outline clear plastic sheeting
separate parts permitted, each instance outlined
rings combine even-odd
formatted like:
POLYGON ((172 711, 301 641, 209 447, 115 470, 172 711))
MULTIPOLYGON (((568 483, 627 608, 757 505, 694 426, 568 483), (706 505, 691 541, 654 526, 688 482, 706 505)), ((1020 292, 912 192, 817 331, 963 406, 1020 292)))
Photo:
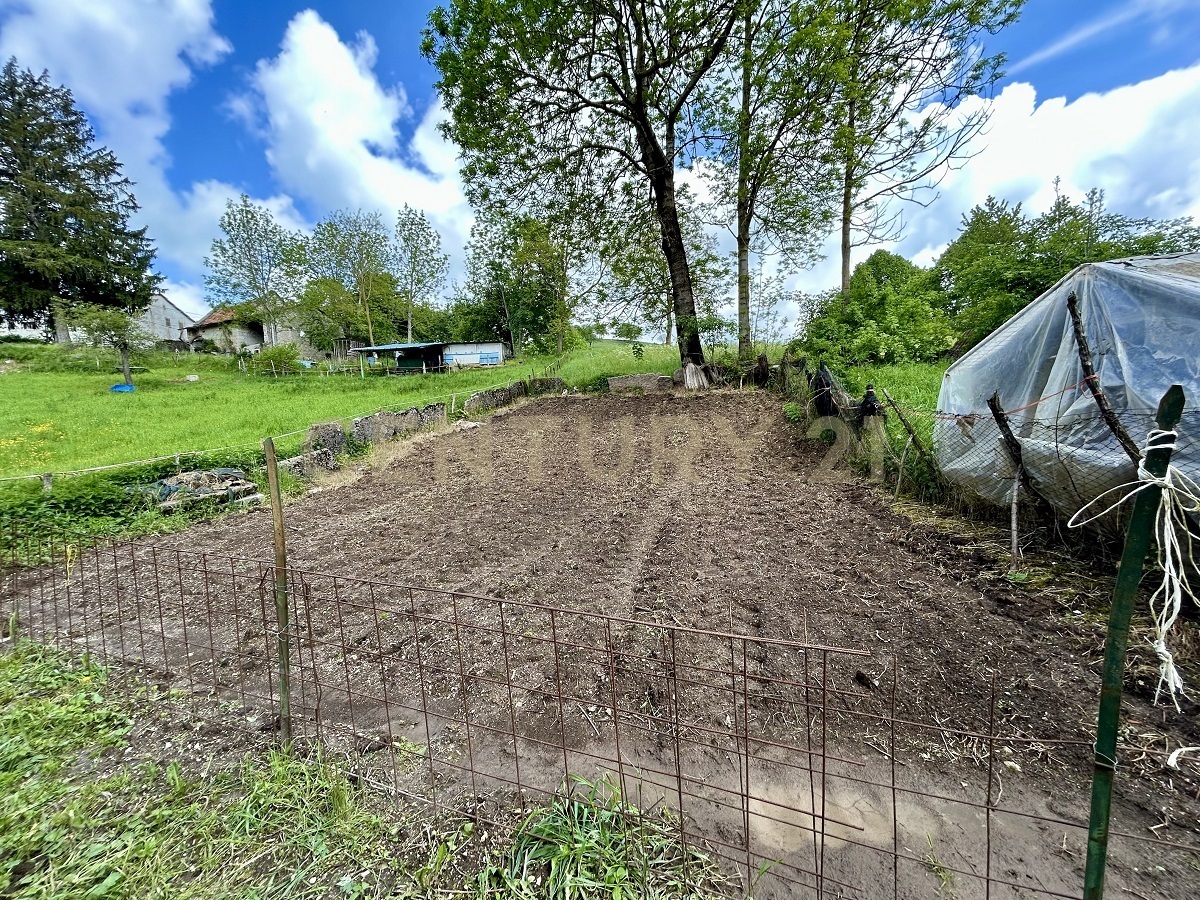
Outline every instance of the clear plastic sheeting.
POLYGON ((952 365, 943 377, 934 429, 935 456, 947 480, 996 504, 1010 502, 1015 470, 987 402, 996 391, 1022 449, 1023 463, 1035 487, 1066 517, 1108 489, 1136 479, 1136 469, 1105 423, 1084 379, 1067 300, 1075 294, 1100 385, 1130 436, 1141 445, 1152 427, 1159 399, 1174 382, 1183 385, 1188 403, 1172 463, 1193 478, 1200 478, 1200 414, 1200 253, 1087 264, 1076 269, 952 365))

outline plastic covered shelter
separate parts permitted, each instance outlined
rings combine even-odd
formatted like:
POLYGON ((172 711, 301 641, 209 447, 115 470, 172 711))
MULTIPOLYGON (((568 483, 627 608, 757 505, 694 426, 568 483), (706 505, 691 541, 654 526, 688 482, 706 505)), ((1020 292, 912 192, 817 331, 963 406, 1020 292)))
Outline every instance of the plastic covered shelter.
POLYGON ((1015 470, 987 401, 996 391, 1021 447, 1023 463, 1036 489, 1064 515, 1070 515, 1107 489, 1135 480, 1136 468, 1109 429, 1085 383, 1067 300, 1074 293, 1100 385, 1132 439, 1143 445, 1161 397, 1173 383, 1181 383, 1188 399, 1172 464, 1200 480, 1200 254, 1193 253, 1088 264, 1077 268, 948 368, 941 387, 934 429, 935 456, 948 481, 997 504, 1011 501, 1015 470))

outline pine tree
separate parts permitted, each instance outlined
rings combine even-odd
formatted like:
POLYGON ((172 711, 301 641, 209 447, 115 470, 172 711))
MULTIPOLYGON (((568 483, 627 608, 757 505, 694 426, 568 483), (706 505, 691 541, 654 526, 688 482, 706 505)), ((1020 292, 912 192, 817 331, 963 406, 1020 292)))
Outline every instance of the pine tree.
POLYGON ((44 325, 55 310, 82 302, 135 310, 146 307, 162 278, 151 270, 155 252, 143 229, 131 229, 127 220, 137 209, 130 181, 122 175, 120 163, 109 149, 95 146, 95 134, 67 88, 53 85, 47 73, 36 76, 10 59, 0 73, 0 320, 34 326, 44 325))

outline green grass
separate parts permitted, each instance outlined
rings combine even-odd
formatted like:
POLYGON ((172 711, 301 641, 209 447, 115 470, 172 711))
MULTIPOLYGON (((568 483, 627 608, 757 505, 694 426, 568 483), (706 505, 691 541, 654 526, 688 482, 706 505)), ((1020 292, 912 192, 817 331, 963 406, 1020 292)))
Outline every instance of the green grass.
POLYGON ((678 823, 668 815, 646 816, 625 804, 616 788, 606 781, 593 784, 577 779, 578 795, 560 798, 527 817, 510 848, 499 861, 479 874, 476 897, 480 900, 494 895, 532 900, 545 897, 579 898, 585 900, 663 900, 676 897, 713 898, 725 896, 726 880, 711 857, 691 847, 683 847, 678 838, 678 823))
POLYGON ((593 343, 588 349, 572 352, 565 360, 559 374, 570 386, 582 389, 595 389, 601 387, 600 380, 610 376, 629 374, 672 374, 680 365, 679 350, 674 344, 668 345, 645 343, 641 344, 643 358, 639 359, 633 353, 633 343, 613 340, 600 340, 593 343))
POLYGON ((929 413, 935 411, 942 381, 949 363, 912 363, 854 367, 844 372, 835 372, 849 392, 857 398, 862 396, 868 383, 874 384, 881 402, 884 398, 879 388, 885 388, 902 408, 929 413))
POLYGON ((590 788, 536 810, 518 827, 488 830, 462 818, 430 816, 427 809, 394 805, 393 798, 366 785, 329 760, 268 750, 185 764, 172 759, 172 748, 196 747, 203 733, 176 733, 161 714, 170 697, 148 692, 128 709, 106 697, 106 671, 22 641, 0 656, 0 896, 30 900, 73 900, 110 897, 163 898, 436 898, 469 897, 521 900, 550 896, 586 899, 717 897, 724 881, 710 857, 678 844, 678 824, 666 815, 646 816, 630 809, 607 786, 590 788), (134 729, 142 717, 150 721, 150 729, 134 729))
POLYGON ((501 368, 472 369, 440 375, 393 377, 322 376, 316 373, 278 378, 242 374, 224 361, 213 357, 157 354, 139 359, 150 371, 135 374, 136 391, 128 395, 107 390, 117 379, 111 370, 89 371, 85 361, 96 357, 98 352, 34 347, 39 353, 30 365, 0 376, 0 477, 81 469, 180 453, 255 443, 266 437, 300 430, 315 422, 366 414, 378 408, 419 405, 452 392, 466 393, 527 375, 543 361, 511 363, 501 368), (64 358, 85 363, 64 370, 64 358), (200 382, 186 382, 185 374, 199 374, 200 382))
POLYGON ((132 717, 104 697, 105 671, 29 644, 0 655, 0 896, 46 900, 110 897, 306 897, 356 895, 346 889, 367 868, 378 877, 392 867, 389 839, 397 830, 377 814, 337 768, 318 758, 306 760, 268 751, 246 757, 238 766, 207 774, 188 772, 176 761, 126 763, 118 752, 125 744, 132 717))

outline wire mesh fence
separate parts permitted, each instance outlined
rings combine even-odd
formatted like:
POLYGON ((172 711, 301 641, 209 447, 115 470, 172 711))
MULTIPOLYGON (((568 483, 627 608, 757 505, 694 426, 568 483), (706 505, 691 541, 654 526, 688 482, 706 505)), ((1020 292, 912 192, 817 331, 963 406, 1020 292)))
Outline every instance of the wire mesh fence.
MULTIPOLYGON (((276 616, 274 566, 261 560, 127 542, 88 543, 71 534, 9 519, 0 524, 0 570, 8 634, 56 645, 134 674, 130 686, 153 684, 180 694, 214 745, 235 730, 262 743, 277 741, 281 727, 279 634, 285 631, 292 740, 344 756, 362 779, 407 802, 496 824, 515 809, 527 810, 582 781, 608 780, 638 810, 669 810, 682 841, 715 858, 755 897, 916 897, 947 889, 978 897, 1079 897, 1090 743, 1054 722, 1030 723, 1013 714, 998 674, 965 715, 905 703, 904 659, 872 657, 863 650, 641 620, 540 604, 288 569, 287 622, 276 616), (1022 768, 1043 772, 1041 781, 1017 776, 1022 768)), ((1117 883, 1147 892, 1131 871, 1136 862, 1153 856, 1163 897, 1187 896, 1200 868, 1195 822, 1174 830, 1186 839, 1164 840, 1128 802, 1114 830, 1117 883)), ((1143 767, 1165 772, 1166 749, 1139 747, 1143 767)), ((1126 798, 1146 791, 1130 769, 1126 798)), ((1178 779, 1200 776, 1186 761, 1178 779)))

